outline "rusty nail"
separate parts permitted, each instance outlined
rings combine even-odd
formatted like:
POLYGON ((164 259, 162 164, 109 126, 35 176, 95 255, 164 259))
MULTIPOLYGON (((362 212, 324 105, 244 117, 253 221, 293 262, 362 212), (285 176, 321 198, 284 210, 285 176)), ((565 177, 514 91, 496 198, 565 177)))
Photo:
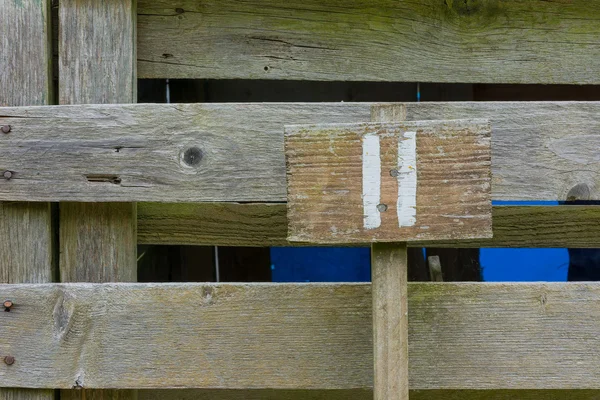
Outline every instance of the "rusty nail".
POLYGON ((9 355, 10 356, 5 356, 4 359, 5 364, 10 365, 14 364, 15 360, 15 358, 14 357, 9 355))
POLYGON ((10 180, 12 177, 12 172, 8 170, 4 171, 3 175, 6 180, 10 180))
POLYGON ((13 305, 13 302, 10 300, 5 300, 3 303, 4 309, 5 307, 5 312, 9 312, 13 305))
POLYGON ((3 125, 0 129, 2 132, 3 133, 8 134, 11 130, 11 126, 9 125, 3 125))

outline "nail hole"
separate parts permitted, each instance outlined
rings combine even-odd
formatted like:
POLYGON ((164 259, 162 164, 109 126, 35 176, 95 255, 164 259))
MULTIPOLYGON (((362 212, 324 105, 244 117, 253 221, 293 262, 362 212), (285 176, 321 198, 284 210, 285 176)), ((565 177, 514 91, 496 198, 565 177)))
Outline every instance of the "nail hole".
POLYGON ((186 165, 191 166, 195 166, 199 164, 203 157, 203 154, 201 149, 197 147, 191 147, 186 150, 183 155, 183 160, 186 165))
POLYGON ((186 11, 182 8, 176 8, 175 10, 177 14, 182 14, 186 11))
POLYGON ((175 57, 173 55, 173 54, 168 53, 164 53, 163 52, 162 57, 166 59, 175 57))
POLYGON ((121 179, 119 176, 106 174, 90 174, 85 176, 88 182, 95 183, 106 183, 119 184, 121 183, 121 179))
POLYGON ((387 211, 387 207, 388 208, 386 204, 379 204, 377 205, 377 209, 379 212, 383 212, 387 211))
POLYGON ((269 67, 267 66, 265 66, 264 69, 264 71, 269 71, 269 67))

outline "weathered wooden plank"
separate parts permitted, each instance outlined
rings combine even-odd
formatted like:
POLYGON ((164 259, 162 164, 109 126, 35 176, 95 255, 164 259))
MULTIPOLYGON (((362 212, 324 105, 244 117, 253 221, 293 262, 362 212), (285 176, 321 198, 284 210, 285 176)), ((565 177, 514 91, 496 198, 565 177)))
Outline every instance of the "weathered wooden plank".
MULTIPOLYGON (((287 220, 285 204, 187 203, 176 204, 138 203, 138 242, 145 244, 171 244, 237 246, 297 246, 301 243, 287 241, 287 220)), ((600 207, 592 206, 494 206, 492 210, 494 238, 489 239, 440 242, 410 242, 410 246, 434 245, 438 247, 548 247, 593 248, 600 247, 600 207)))
MULTIPOLYGON (((61 0, 59 11, 59 104, 118 103, 134 103, 137 97, 136 60, 136 0, 111 0, 98 2, 94 0, 61 0)), ((65 202, 60 204, 60 273, 62 281, 106 282, 111 281, 137 281, 136 203, 71 203, 65 202)), ((135 391, 117 391, 63 390, 60 395, 63 400, 136 400, 138 395, 135 391)), ((98 176, 86 176, 87 184, 97 184, 98 176)), ((70 387, 81 387, 76 379, 70 387)), ((55 173, 60 166, 56 165, 50 169, 55 173)), ((62 199, 67 201, 78 200, 74 197, 62 199)))
MULTIPOLYGON (((196 400, 200 399, 221 400, 346 400, 350 399, 357 400, 373 400, 373 391, 364 389, 339 390, 222 390, 182 389, 184 390, 140 390, 139 395, 140 400, 196 400)), ((600 391, 596 390, 410 390, 410 400, 511 400, 515 399, 524 400, 597 400, 600 395, 600 391)))
POLYGON ((136 1, 110 0, 99 2, 84 0, 61 0, 59 11, 59 104, 86 104, 133 103, 137 93, 136 68, 136 1))
POLYGON ((317 243, 390 242, 421 240, 467 239, 491 237, 491 175, 490 126, 486 120, 455 120, 382 123, 306 125, 286 126, 285 135, 288 199, 288 240, 317 243))
POLYGON ((600 82, 596 73, 599 69, 600 2, 577 0, 561 2, 511 0, 507 1, 426 1, 352 0, 343 2, 314 0, 255 0, 244 2, 211 0, 200 3, 193 0, 182 0, 176 3, 166 0, 139 0, 139 75, 146 78, 279 79, 493 83, 565 83, 588 84, 600 82))
POLYGON ((371 248, 372 303, 373 307, 373 355, 374 361, 373 388, 375 400, 408 400, 409 392, 409 365, 408 310, 408 303, 407 274, 408 264, 406 243, 395 244, 391 243, 374 243, 371 248))
POLYGON ((137 234, 136 229, 137 225, 135 203, 78 203, 62 203, 61 207, 60 230, 60 277, 62 282, 135 282, 137 278, 137 234))
MULTIPOLYGON (((44 105, 52 103, 51 44, 50 0, 5 0, 0 3, 0 12, 2 19, 0 26, 0 106, 44 105)), ((55 279, 54 246, 52 227, 52 211, 49 203, 24 203, 2 202, 0 206, 0 283, 42 283, 51 282, 55 279)), ((53 390, 33 390, 9 389, 1 385, 0 398, 8 400, 51 400, 55 398, 53 390)), ((13 136, 9 125, 3 125, 0 129, 0 134, 10 140, 19 140, 13 136)), ((0 357, 8 355, 3 353, 0 357)))
MULTIPOLYGON (((286 201, 283 124, 342 123, 369 122, 372 103, 269 104, 199 104, 109 105, 30 108, 0 108, 0 124, 11 124, 20 146, 0 135, 0 169, 13 171, 12 178, 0 180, 0 198, 78 201, 157 201, 170 202, 189 201, 286 201), (198 159, 195 148, 201 149, 203 157, 198 159)), ((482 118, 492 120, 492 195, 494 200, 565 200, 570 189, 579 183, 588 186, 591 200, 600 200, 600 166, 595 149, 600 137, 600 103, 591 102, 473 103, 408 103, 388 106, 406 115, 406 120, 482 118)))
MULTIPOLYGON (((203 388, 342 389, 371 388, 373 380, 371 292, 369 284, 81 284, 48 285, 0 285, 1 296, 14 300, 13 311, 0 314, 0 354, 12 353, 17 361, 11 367, 0 369, 1 386, 70 388, 77 384, 90 388, 203 388)), ((600 349, 594 345, 600 325, 600 283, 517 284, 443 283, 409 284, 409 333, 410 385, 415 389, 599 389, 597 376, 600 361, 600 349)))
POLYGON ((0 70, 0 106, 43 105, 52 103, 51 47, 50 0, 31 1, 5 0, 0 6, 5 23, 0 24, 0 59, 2 63, 0 70))

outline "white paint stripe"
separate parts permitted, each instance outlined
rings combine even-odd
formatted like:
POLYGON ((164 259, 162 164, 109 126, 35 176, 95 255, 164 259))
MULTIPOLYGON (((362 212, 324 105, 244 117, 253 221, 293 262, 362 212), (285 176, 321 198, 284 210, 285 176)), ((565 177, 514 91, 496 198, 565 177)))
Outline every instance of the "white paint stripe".
POLYGON ((398 190, 397 213, 400 227, 414 226, 416 223, 416 201, 417 179, 416 144, 416 132, 404 132, 404 138, 399 138, 398 147, 398 190))
POLYGON ((367 133, 363 138, 362 176, 363 197, 364 229, 371 229, 378 228, 381 224, 381 218, 380 213, 377 209, 377 205, 380 203, 381 179, 380 138, 374 133, 367 133))

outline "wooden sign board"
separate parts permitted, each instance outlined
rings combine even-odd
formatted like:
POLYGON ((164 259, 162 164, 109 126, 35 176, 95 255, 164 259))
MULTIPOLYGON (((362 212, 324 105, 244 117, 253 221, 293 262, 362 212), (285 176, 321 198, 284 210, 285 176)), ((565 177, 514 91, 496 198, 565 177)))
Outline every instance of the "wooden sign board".
POLYGON ((414 121, 410 122, 308 125, 285 126, 285 149, 287 165, 288 195, 288 240, 318 243, 358 243, 487 238, 492 237, 491 220, 491 131, 488 120, 457 120, 453 121, 414 121))

